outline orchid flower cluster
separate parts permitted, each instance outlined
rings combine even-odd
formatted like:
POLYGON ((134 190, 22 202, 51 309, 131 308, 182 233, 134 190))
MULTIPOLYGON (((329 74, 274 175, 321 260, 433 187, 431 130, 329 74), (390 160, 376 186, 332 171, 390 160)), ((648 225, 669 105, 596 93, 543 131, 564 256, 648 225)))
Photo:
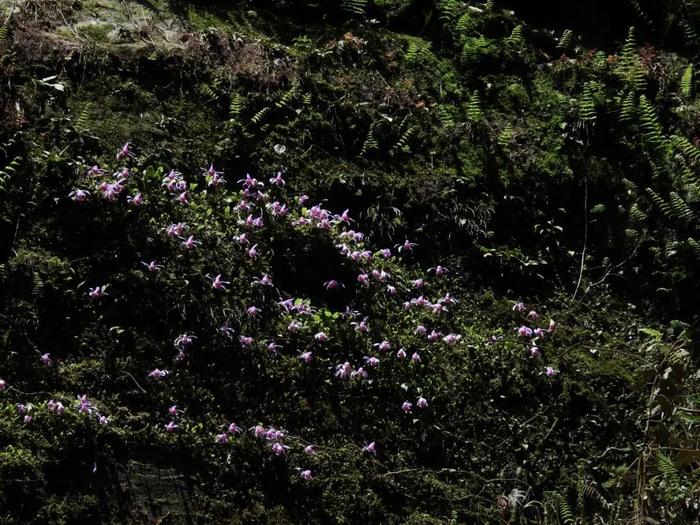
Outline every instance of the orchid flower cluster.
MULTIPOLYGON (((542 343, 554 333, 557 327, 556 322, 552 319, 549 320, 547 327, 537 326, 537 322, 541 320, 542 316, 533 308, 529 308, 522 302, 518 302, 513 305, 512 310, 521 316, 521 325, 514 329, 518 337, 526 342, 527 351, 530 358, 534 359, 538 359, 542 358, 542 343)), ((542 373, 548 378, 552 378, 559 374, 559 370, 547 365, 542 373)))
MULTIPOLYGON (((450 292, 442 291, 452 270, 439 264, 418 275, 402 271, 400 259, 413 253, 418 244, 407 239, 393 246, 371 250, 365 233, 352 228, 354 222, 348 209, 337 215, 318 204, 307 207, 310 198, 305 195, 286 201, 284 172, 279 171, 269 181, 269 186, 248 174, 238 181, 242 188, 232 209, 238 216, 234 223, 237 229, 230 241, 238 252, 251 294, 258 295, 232 316, 229 309, 217 331, 240 352, 264 350, 271 360, 279 358, 289 349, 303 367, 311 367, 330 362, 329 377, 356 385, 382 379, 381 370, 395 365, 402 375, 419 376, 425 355, 429 364, 434 353, 463 344, 464 336, 448 329, 450 314, 459 302, 450 292), (290 296, 276 289, 267 264, 266 227, 284 223, 303 235, 319 231, 330 237, 337 251, 356 275, 343 280, 336 276, 319 280, 318 286, 331 294, 344 290, 381 307, 399 312, 413 323, 410 327, 397 327, 393 333, 380 333, 369 317, 348 304, 338 321, 319 322, 318 309, 308 299, 290 296), (353 354, 337 355, 344 326, 349 326, 359 348, 353 354), (262 327, 272 322, 271 334, 265 334, 262 327)), ((178 222, 161 225, 160 231, 179 251, 178 256, 188 258, 192 252, 203 254, 206 262, 207 240, 194 238, 199 226, 185 212, 197 195, 180 172, 172 169, 160 180, 161 190, 179 213, 178 222)), ((108 202, 117 202, 127 191, 126 204, 141 208, 148 200, 137 190, 138 178, 122 166, 111 174, 94 165, 87 170, 86 179, 94 184, 93 191, 108 202)), ((185 331, 174 339, 175 354, 172 368, 156 367, 142 372, 152 388, 166 389, 169 382, 178 377, 179 368, 201 344, 197 335, 185 331)), ((557 329, 553 320, 545 329, 539 325, 540 314, 518 302, 512 309, 522 317, 522 325, 514 331, 524 341, 532 358, 542 358, 541 343, 557 329)), ((285 458, 292 450, 287 431, 256 424, 250 431, 274 456, 285 458)), ((211 267, 206 275, 213 297, 224 300, 231 294, 237 276, 227 275, 224 269, 211 267)), ((431 404, 419 386, 416 392, 394 409, 399 413, 414 414, 429 410, 431 404)), ((171 399, 172 404, 158 426, 169 434, 176 433, 183 423, 185 412, 171 399)), ((232 421, 213 434, 213 443, 226 445, 245 432, 232 421)), ((219 190, 228 184, 222 173, 211 164, 201 174, 208 190, 219 190)), ((78 396, 75 406, 78 413, 95 417, 100 425, 108 425, 109 419, 98 412, 86 395, 78 396)), ((152 280, 170 261, 140 261, 141 273, 152 280)), ((107 296, 110 283, 89 287, 88 297, 97 308, 107 296)), ((68 196, 78 204, 90 201, 91 190, 76 188, 68 196)), ((129 142, 119 150, 116 158, 119 162, 135 158, 129 142)), ((62 403, 52 399, 46 404, 49 412, 60 416, 67 409, 62 403)), ((377 443, 368 440, 360 449, 371 456, 377 455, 377 443)), ((27 405, 17 405, 26 425, 32 423, 27 405)), ((308 482, 313 479, 312 470, 300 468, 300 477, 308 482)), ((306 445, 301 452, 312 456, 316 451, 313 445, 306 445)), ((543 373, 551 378, 560 372, 548 366, 543 373)), ((46 366, 54 364, 49 353, 40 356, 46 366)), ((8 386, 0 378, 0 392, 8 386)), ((158 196, 149 194, 148 199, 157 200, 158 196)))

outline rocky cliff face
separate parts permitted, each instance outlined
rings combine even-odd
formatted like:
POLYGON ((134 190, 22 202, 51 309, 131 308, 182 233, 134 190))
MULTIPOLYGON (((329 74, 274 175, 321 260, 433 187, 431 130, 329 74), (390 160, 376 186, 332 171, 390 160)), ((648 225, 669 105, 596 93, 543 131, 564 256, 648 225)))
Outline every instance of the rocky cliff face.
POLYGON ((0 515, 6 523, 550 523, 643 521, 690 523, 697 515, 697 272, 700 243, 696 75, 698 10, 689 2, 579 3, 575 5, 440 1, 138 2, 103 0, 24 0, 0 5, 0 478, 0 515))

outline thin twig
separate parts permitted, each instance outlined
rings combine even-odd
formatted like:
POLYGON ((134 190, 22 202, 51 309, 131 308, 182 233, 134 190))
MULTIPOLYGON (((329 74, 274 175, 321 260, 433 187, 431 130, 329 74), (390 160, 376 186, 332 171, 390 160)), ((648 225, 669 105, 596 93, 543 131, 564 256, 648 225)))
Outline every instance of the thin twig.
POLYGON ((124 373, 129 376, 140 390, 145 394, 147 394, 147 391, 141 387, 141 386, 136 380, 131 373, 127 372, 124 373))
POLYGON ((572 297, 573 301, 576 297, 581 284, 585 263, 585 258, 587 246, 588 232, 588 181, 587 174, 584 174, 584 235, 579 274, 576 288, 572 297))

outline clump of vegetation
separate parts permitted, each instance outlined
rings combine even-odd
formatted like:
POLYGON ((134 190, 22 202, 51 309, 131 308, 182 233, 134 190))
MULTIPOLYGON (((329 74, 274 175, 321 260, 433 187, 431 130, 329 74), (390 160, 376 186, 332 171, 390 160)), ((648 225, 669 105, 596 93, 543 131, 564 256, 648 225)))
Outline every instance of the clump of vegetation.
POLYGON ((515 13, 496 2, 301 1, 222 4, 211 2, 130 3, 41 1, 21 2, 1 14, 0 175, 0 412, 0 516, 7 523, 280 522, 464 523, 691 522, 696 519, 699 481, 697 268, 700 251, 696 80, 692 28, 696 13, 683 3, 635 2, 620 15, 628 23, 602 52, 585 46, 593 30, 572 19, 562 26, 528 6, 515 13))

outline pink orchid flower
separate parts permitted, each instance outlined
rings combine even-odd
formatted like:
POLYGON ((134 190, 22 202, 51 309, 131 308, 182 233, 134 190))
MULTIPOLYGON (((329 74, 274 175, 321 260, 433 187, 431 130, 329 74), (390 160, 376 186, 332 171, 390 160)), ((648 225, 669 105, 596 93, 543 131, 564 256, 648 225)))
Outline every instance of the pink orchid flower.
POLYGON ((141 193, 138 193, 133 196, 128 196, 127 198, 127 202, 132 205, 137 207, 142 205, 145 202, 141 193))
POLYGON ((252 284, 255 285, 263 286, 268 287, 272 287, 273 285, 272 279, 267 275, 263 274, 259 279, 257 278, 254 279, 252 284))
POLYGON ((276 176, 269 179, 269 183, 272 185, 279 186, 285 186, 286 182, 283 178, 281 170, 276 173, 276 176))
POLYGON ((181 246, 185 248, 186 250, 190 251, 196 249, 201 243, 200 241, 196 241, 192 235, 190 235, 187 239, 181 242, 181 246))
POLYGON ((89 199, 90 192, 86 190, 80 189, 76 189, 69 193, 69 196, 73 201, 81 203, 87 201, 88 197, 89 199))
POLYGON ((346 361, 345 363, 339 364, 336 367, 335 376, 344 379, 349 378, 352 371, 352 367, 349 362, 346 361))
POLYGON ((221 274, 217 274, 212 280, 212 288, 218 290, 225 290, 227 285, 228 285, 232 284, 228 281, 222 280, 221 274))
POLYGON ((305 364, 310 364, 313 359, 313 353, 309 351, 305 352, 304 352, 298 356, 305 364))
POLYGON ((364 319, 364 320, 358 323, 355 322, 351 323, 359 333, 364 334, 366 334, 369 330, 369 326, 367 322, 367 318, 364 319))
POLYGON ((367 444, 365 444, 362 448, 363 452, 371 454, 376 455, 376 447, 375 442, 371 442, 367 444))
POLYGON ((550 332, 540 327, 533 329, 533 333, 536 337, 541 338, 545 338, 548 334, 549 336, 550 332))
POLYGON ((341 283, 338 281, 334 279, 333 279, 323 283, 323 285, 326 289, 327 290, 336 290, 340 288, 344 288, 345 286, 341 283))
POLYGON ((397 248, 400 253, 401 251, 412 252, 414 248, 418 244, 410 242, 406 239, 402 245, 396 245, 396 249, 397 248))
POLYGON ((436 267, 428 269, 428 272, 434 272, 436 276, 438 278, 442 277, 447 274, 447 270, 444 266, 437 265, 436 267))
POLYGON ((300 475, 305 481, 309 481, 313 480, 313 478, 311 470, 310 470, 306 469, 308 470, 302 470, 300 474, 300 475))
POLYGON ((391 345, 388 340, 384 340, 379 343, 374 343, 373 346, 379 348, 377 349, 381 352, 385 352, 390 350, 391 349, 391 345))
POLYGON ((77 404, 78 410, 81 414, 90 414, 93 409, 90 401, 88 400, 87 395, 81 395, 83 396, 77 395, 77 404))
POLYGON ((148 263, 143 261, 140 263, 145 266, 148 270, 148 271, 153 273, 158 271, 163 268, 163 266, 159 264, 154 260, 148 263))
POLYGON ((420 363, 421 361, 421 357, 419 353, 415 352, 412 355, 411 359, 413 363, 420 363))
POLYGON ((430 342, 435 342, 439 340, 443 333, 432 330, 430 334, 427 335, 426 340, 430 342))
POLYGON ((50 400, 47 404, 47 407, 49 411, 57 415, 61 415, 64 413, 65 409, 64 405, 59 401, 50 400))
POLYGON ((182 237, 184 232, 189 226, 185 223, 178 223, 169 225, 166 229, 166 234, 170 237, 182 237))
POLYGON ((178 426, 174 421, 170 421, 168 424, 164 425, 166 431, 170 433, 174 432, 177 430, 178 426))
POLYGON ((550 366, 547 366, 544 373, 548 378, 552 378, 554 377, 560 373, 559 370, 557 370, 550 366))
POLYGON ((288 446, 280 444, 281 443, 274 443, 271 447, 271 449, 274 454, 278 456, 282 456, 286 455, 287 451, 289 448, 288 446))
POLYGON ((453 334, 455 333, 451 333, 443 337, 443 342, 451 346, 457 343, 461 339, 461 335, 453 334))
POLYGON ((422 397, 419 397, 416 403, 416 406, 420 408, 426 408, 428 407, 428 403, 426 399, 425 398, 421 396, 422 397))
POLYGON ((175 339, 174 344, 177 347, 182 348, 186 348, 193 344, 195 338, 197 340, 197 336, 185 333, 180 335, 175 339))
POLYGON ((532 329, 528 327, 523 325, 517 329, 517 332, 520 337, 528 338, 532 337, 533 333, 532 329))
POLYGON ((40 359, 44 365, 51 366, 53 363, 51 358, 50 353, 45 353, 40 356, 40 359))
POLYGON ((406 353, 405 349, 402 348, 398 350, 396 354, 396 357, 401 359, 405 358, 407 354, 406 353))
POLYGON ((116 156, 116 160, 119 160, 126 157, 130 157, 133 158, 134 156, 130 148, 130 142, 128 141, 121 147, 116 156))
POLYGON ((366 364, 372 367, 378 367, 379 365, 380 360, 376 357, 372 356, 365 356, 363 359, 366 364))
POLYGON ((540 316, 539 315, 536 311, 532 310, 526 316, 527 319, 531 321, 536 321, 538 320, 540 316))
POLYGON ((89 289, 89 293, 88 294, 90 298, 94 300, 98 300, 108 295, 106 292, 106 290, 109 285, 101 285, 103 286, 98 286, 89 289))
POLYGON ((408 401, 404 401, 402 405, 401 404, 401 408, 405 413, 409 413, 412 411, 413 405, 408 401))
POLYGON ((350 377, 352 379, 358 378, 363 379, 367 379, 368 375, 366 371, 365 371, 363 367, 359 367, 358 369, 351 372, 350 377))

